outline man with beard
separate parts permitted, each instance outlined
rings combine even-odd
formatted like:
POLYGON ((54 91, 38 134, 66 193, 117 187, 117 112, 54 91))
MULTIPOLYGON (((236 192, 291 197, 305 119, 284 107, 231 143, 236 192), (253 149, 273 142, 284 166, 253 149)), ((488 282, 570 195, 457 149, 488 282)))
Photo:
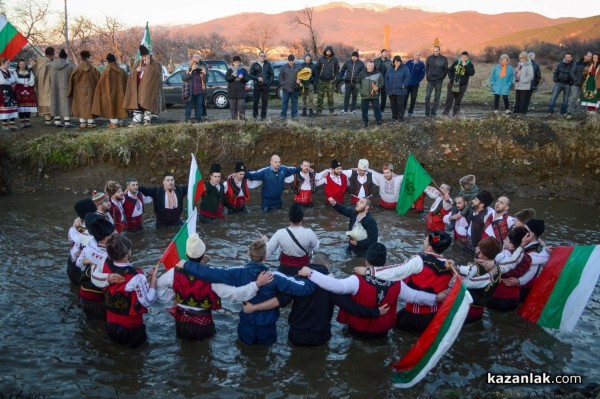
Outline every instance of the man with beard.
POLYGON ((384 209, 395 210, 403 178, 403 175, 397 175, 393 173, 393 163, 385 163, 383 167, 383 173, 378 173, 371 169, 367 169, 373 176, 373 183, 379 187, 379 192, 380 198, 379 203, 379 207, 384 209))
POLYGON ((377 125, 381 125, 382 121, 382 117, 380 109, 379 98, 379 92, 383 85, 383 74, 379 71, 375 69, 373 62, 369 60, 366 64, 366 69, 359 73, 357 78, 361 96, 361 108, 363 124, 365 128, 368 127, 369 102, 372 106, 377 125))
POLYGON ((501 196, 496 201, 494 209, 495 211, 487 216, 484 221, 484 230, 482 236, 482 240, 488 237, 493 237, 497 240, 499 244, 502 244, 510 231, 514 225, 515 218, 513 216, 509 216, 508 212, 510 207, 510 201, 506 196, 501 196))
POLYGON ((440 46, 434 46, 432 55, 427 58, 425 67, 427 84, 426 88, 425 107, 425 112, 426 116, 435 117, 437 108, 439 104, 444 80, 448 72, 448 61, 446 57, 440 54, 440 46), (433 104, 431 104, 431 95, 435 89, 435 94, 433 104))
POLYGON ((343 172, 342 167, 340 162, 335 159, 331 161, 331 169, 327 169, 319 174, 325 179, 325 192, 326 198, 332 197, 337 202, 344 205, 344 197, 348 183, 348 177, 343 172))
POLYGON ((318 86, 317 107, 317 115, 321 115, 323 108, 323 102, 325 94, 327 95, 329 111, 329 115, 334 115, 334 94, 336 90, 336 86, 335 81, 340 69, 338 61, 333 52, 332 46, 327 46, 323 52, 323 56, 318 59, 314 72, 317 79, 318 86))
POLYGON ((240 161, 235 163, 234 169, 234 173, 228 177, 227 181, 224 183, 226 191, 227 198, 233 207, 234 208, 228 210, 228 214, 237 213, 248 213, 246 206, 246 204, 250 199, 249 189, 258 187, 263 183, 260 181, 248 181, 245 175, 246 173, 246 169, 244 163, 240 161))
POLYGON ((108 181, 105 186, 104 190, 108 197, 109 197, 110 205, 109 213, 113 220, 113 223, 117 232, 120 233, 124 230, 126 222, 125 213, 123 207, 123 193, 121 185, 115 181, 108 181))
POLYGON ((494 210, 488 206, 493 202, 493 196, 488 190, 481 190, 472 201, 472 209, 473 211, 471 215, 467 216, 467 220, 469 221, 469 225, 467 229, 467 242, 465 248, 468 253, 474 254, 475 249, 482 237, 484 230, 484 224, 487 216, 494 212, 494 210))
POLYGON ((351 203, 355 204, 362 198, 370 199, 372 196, 372 191, 373 179, 372 174, 368 172, 369 164, 368 159, 359 159, 356 170, 344 170, 343 172, 348 178, 347 192, 351 195, 351 203))
MULTIPOLYGON (((386 49, 382 49, 379 58, 374 59, 375 69, 382 73, 382 76, 385 78, 387 71, 390 67, 392 65, 392 61, 390 60, 388 51, 386 49)), ((380 90, 380 110, 382 114, 385 110, 387 95, 385 85, 380 90)))
POLYGON ((173 173, 165 173, 161 187, 146 187, 140 186, 139 191, 144 195, 153 198, 154 209, 156 216, 156 228, 172 226, 178 226, 182 225, 181 216, 184 204, 183 198, 187 195, 188 185, 176 186, 173 173))
POLYGON ((80 53, 81 60, 79 64, 70 75, 67 90, 67 96, 72 97, 72 106, 71 111, 72 115, 79 118, 80 128, 93 128, 97 127, 92 112, 92 108, 94 96, 100 74, 97 69, 93 67, 89 60, 91 56, 89 51, 85 50, 80 53))
POLYGON ((443 217, 443 220, 446 225, 446 232, 453 234, 453 239, 463 246, 464 245, 467 237, 466 233, 466 229, 468 225, 467 219, 462 214, 462 212, 465 208, 467 203, 464 197, 459 195, 454 198, 455 206, 453 206, 451 212, 447 214, 443 217))
POLYGON ((142 222, 142 217, 144 210, 144 204, 152 203, 153 199, 151 197, 143 195, 142 193, 138 191, 139 187, 137 178, 132 177, 127 180, 127 188, 124 195, 123 208, 125 215, 126 222, 124 230, 130 232, 135 232, 143 229, 142 222))
POLYGON ((371 205, 371 200, 364 198, 360 199, 353 208, 344 206, 331 197, 328 197, 328 201, 338 213, 350 218, 348 232, 346 233, 349 237, 349 243, 347 250, 359 256, 364 256, 370 245, 378 242, 378 229, 377 224, 373 217, 368 213, 371 205))
POLYGON ((274 209, 281 209, 282 205, 281 196, 284 188, 285 178, 294 174, 300 171, 300 168, 281 165, 281 161, 280 156, 273 154, 270 161, 270 166, 261 169, 257 171, 247 173, 247 179, 253 181, 262 181, 262 189, 261 193, 262 197, 261 202, 261 206, 264 213, 274 209))
POLYGON ((121 127, 120 120, 127 119, 127 111, 123 108, 123 104, 127 81, 127 75, 119 66, 114 55, 110 53, 105 57, 108 63, 100 76, 95 90, 92 108, 92 114, 96 116, 101 116, 109 119, 109 123, 108 128, 116 128, 121 127))
POLYGON ((318 186, 325 184, 326 180, 312 171, 309 160, 305 159, 301 161, 301 170, 293 175, 286 178, 285 183, 292 183, 292 187, 294 194, 294 203, 298 204, 306 208, 313 208, 313 194, 318 186))
POLYGON ((97 208, 95 213, 97 214, 114 225, 114 221, 110 213, 111 204, 109 198, 107 194, 103 192, 95 192, 94 190, 92 200, 97 208))

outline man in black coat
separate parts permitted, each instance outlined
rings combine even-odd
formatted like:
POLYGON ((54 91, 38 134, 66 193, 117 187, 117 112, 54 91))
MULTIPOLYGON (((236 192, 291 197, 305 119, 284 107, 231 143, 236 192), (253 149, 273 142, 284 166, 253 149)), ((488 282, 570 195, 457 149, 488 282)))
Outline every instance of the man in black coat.
POLYGON ((175 186, 174 174, 165 172, 162 187, 146 187, 140 186, 138 191, 144 195, 152 198, 156 217, 156 228, 182 225, 181 214, 183 211, 184 203, 183 199, 187 194, 188 186, 175 186))
POLYGON ((356 223, 360 223, 366 232, 366 238, 359 240, 354 239, 351 235, 349 238, 349 244, 347 249, 358 256, 365 256, 366 252, 370 245, 378 242, 378 229, 377 224, 373 217, 368 213, 372 202, 366 198, 362 198, 356 203, 354 208, 345 206, 338 203, 330 196, 328 200, 335 210, 339 213, 350 218, 348 231, 353 231, 356 223))
MULTIPOLYGON (((335 305, 354 315, 366 318, 376 318, 387 313, 389 307, 385 305, 379 308, 372 308, 359 304, 352 299, 351 295, 339 295, 318 287, 314 293, 305 297, 287 295, 279 293, 276 297, 256 305, 244 303, 244 312, 248 313, 261 310, 266 310, 281 306, 285 306, 293 301, 288 320, 289 325, 288 340, 293 346, 316 346, 326 344, 331 338, 331 321, 335 305)), ((308 267, 325 275, 329 274, 329 256, 322 252, 318 252, 313 255, 312 263, 308 267)))
POLYGON ((260 100, 262 99, 261 115, 261 121, 266 119, 269 94, 269 89, 273 80, 274 76, 273 68, 270 62, 266 58, 266 52, 260 51, 257 60, 251 64, 249 72, 249 78, 254 80, 253 97, 253 117, 255 120, 258 116, 258 105, 260 100))
POLYGON ((426 79, 427 81, 425 103, 426 111, 426 116, 435 116, 440 99, 444 80, 448 72, 448 61, 446 57, 440 54, 440 47, 436 45, 433 49, 433 54, 426 59, 426 79), (431 105, 431 96, 434 89, 435 91, 435 95, 433 105, 431 105))

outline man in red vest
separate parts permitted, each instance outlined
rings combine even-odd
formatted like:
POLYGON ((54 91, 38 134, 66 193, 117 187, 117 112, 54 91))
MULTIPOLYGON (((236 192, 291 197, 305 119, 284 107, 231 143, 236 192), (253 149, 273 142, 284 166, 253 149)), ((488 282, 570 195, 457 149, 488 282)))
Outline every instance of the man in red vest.
POLYGON ((510 201, 506 196, 502 196, 497 199, 494 208, 494 212, 486 216, 483 229, 482 240, 488 237, 494 237, 498 242, 501 245, 514 225, 515 218, 513 216, 509 216, 508 212, 510 207, 510 201))
POLYGON ((105 186, 104 191, 109 198, 110 203, 110 207, 109 212, 112 218, 115 229, 119 234, 124 230, 126 222, 125 213, 123 207, 123 193, 121 185, 115 181, 108 181, 105 186))
POLYGON ((234 173, 230 175, 225 183, 226 193, 228 201, 232 204, 233 209, 228 209, 228 214, 239 213, 248 213, 246 206, 246 203, 250 200, 249 189, 255 188, 261 185, 263 181, 257 180, 249 181, 246 177, 246 169, 244 163, 240 161, 235 162, 234 173))
MULTIPOLYGON (((298 274, 308 278, 323 289, 339 294, 350 294, 355 302, 368 307, 380 307, 384 305, 389 305, 389 312, 376 318, 366 318, 353 315, 343 309, 339 311, 337 321, 348 325, 348 332, 360 338, 372 339, 385 337, 388 331, 396 325, 396 308, 398 299, 434 306, 437 302, 437 296, 426 292, 419 292, 410 288, 401 281, 385 281, 371 276, 353 275, 344 279, 338 279, 307 267, 303 267, 298 274)), ((367 252, 365 263, 367 267, 380 267, 385 265, 387 254, 385 245, 377 243, 370 246, 367 252)))
POLYGON ((343 172, 341 163, 335 159, 331 161, 331 169, 323 171, 320 175, 325 179, 325 190, 326 198, 333 198, 337 203, 344 204, 344 197, 348 184, 348 178, 343 172))
POLYGON ((138 191, 139 186, 137 178, 131 177, 127 181, 127 186, 124 197, 123 205, 123 209, 125 213, 126 222, 124 230, 128 232, 135 232, 143 230, 142 222, 142 218, 144 211, 144 205, 152 202, 153 201, 152 197, 146 196, 138 191))

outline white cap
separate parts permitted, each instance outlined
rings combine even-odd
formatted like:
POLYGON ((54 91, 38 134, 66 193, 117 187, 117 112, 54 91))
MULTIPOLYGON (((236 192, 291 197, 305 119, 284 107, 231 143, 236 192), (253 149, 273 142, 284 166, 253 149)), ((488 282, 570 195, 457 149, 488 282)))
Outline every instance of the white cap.
POLYGON ((199 237, 198 233, 194 233, 187 239, 186 246, 186 255, 190 258, 197 259, 203 256, 205 252, 206 248, 205 244, 199 237))
POLYGON ((358 162, 358 169, 363 170, 367 170, 369 167, 369 163, 367 159, 360 159, 358 162))

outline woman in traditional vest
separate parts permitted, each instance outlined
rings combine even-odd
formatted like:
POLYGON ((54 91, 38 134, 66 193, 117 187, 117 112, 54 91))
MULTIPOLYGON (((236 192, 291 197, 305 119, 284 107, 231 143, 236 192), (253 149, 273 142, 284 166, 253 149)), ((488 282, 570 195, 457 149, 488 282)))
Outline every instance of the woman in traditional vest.
POLYGON ((124 282, 110 285, 104 288, 104 296, 106 308, 106 333, 115 342, 135 349, 147 341, 146 329, 143 320, 143 315, 156 300, 156 285, 157 265, 151 270, 151 282, 149 284, 142 270, 134 268, 130 262, 131 256, 131 241, 122 235, 118 234, 112 234, 107 241, 106 246, 108 257, 104 267, 104 273, 117 273, 124 277, 124 282))

